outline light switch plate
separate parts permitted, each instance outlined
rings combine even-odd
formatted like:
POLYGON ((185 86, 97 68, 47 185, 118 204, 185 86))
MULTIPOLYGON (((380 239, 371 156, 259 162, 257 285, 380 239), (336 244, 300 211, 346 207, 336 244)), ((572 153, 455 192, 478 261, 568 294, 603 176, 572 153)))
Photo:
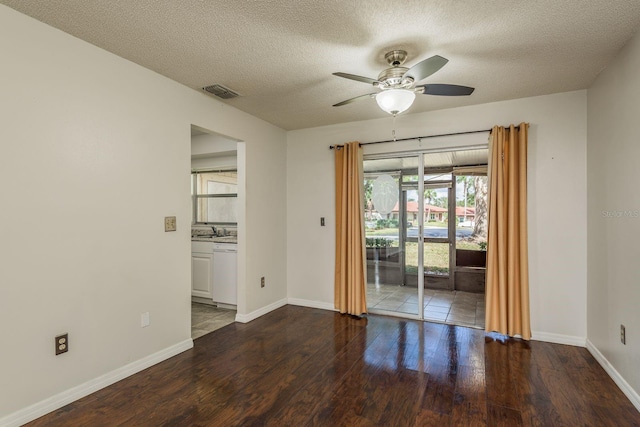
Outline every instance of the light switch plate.
POLYGON ((149 312, 146 312, 141 314, 141 327, 145 327, 149 326, 150 322, 150 317, 149 312))
POLYGON ((165 217, 165 232, 174 231, 176 231, 176 217, 174 216, 168 216, 170 217, 165 217))

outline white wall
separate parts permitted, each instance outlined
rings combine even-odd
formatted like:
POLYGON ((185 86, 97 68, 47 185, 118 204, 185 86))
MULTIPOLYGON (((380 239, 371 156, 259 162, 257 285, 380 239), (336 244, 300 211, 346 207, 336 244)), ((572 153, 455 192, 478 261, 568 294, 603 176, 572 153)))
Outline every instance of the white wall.
POLYGON ((638 394, 640 390, 640 264, 639 260, 640 250, 638 238, 640 234, 640 193, 638 189, 637 166, 640 155, 640 132, 637 127, 640 114, 640 75, 640 34, 637 34, 625 47, 614 61, 601 74, 588 91, 588 339, 635 391, 636 405, 640 405, 638 394), (620 324, 626 325, 627 345, 620 343, 620 324))
POLYGON ((191 158, 191 168, 195 170, 218 169, 216 168, 225 169, 232 169, 237 168, 237 156, 223 156, 221 157, 215 156, 211 157, 191 158))
POLYGON ((195 170, 201 170, 211 168, 221 168, 226 169, 233 168, 237 168, 237 142, 215 134, 206 134, 204 135, 195 135, 191 137, 191 168, 195 170))
POLYGON ((190 343, 190 126, 194 124, 238 140, 238 167, 246 174, 242 218, 246 226, 240 240, 239 314, 249 313, 286 298, 285 176, 286 136, 282 130, 145 69, 0 5, 0 94, 0 203, 0 335, 11 347, 2 351, 0 370, 0 423, 44 399, 59 396, 68 390, 168 348, 186 348, 190 343), (53 336, 65 332, 70 333, 70 352, 54 357, 53 336), (164 233, 163 216, 176 215, 178 232, 164 233), (140 328, 140 314, 149 311, 151 326, 140 328), (260 289, 259 276, 267 276, 267 288, 260 289))
MULTIPOLYGON (((531 123, 529 138, 529 254, 531 317, 534 338, 580 344, 584 344, 586 332, 586 90, 397 117, 397 138, 485 129, 489 129, 494 125, 518 124, 523 121, 531 123)), ((333 307, 334 240, 334 160, 329 145, 355 140, 363 142, 391 139, 392 117, 381 119, 293 131, 287 134, 287 235, 288 295, 292 300, 322 307, 333 307), (327 216, 327 227, 320 227, 320 216, 327 216)), ((424 140, 421 146, 428 148, 452 146, 460 143, 469 144, 486 141, 486 136, 454 137, 424 140)), ((375 150, 394 151, 401 144, 375 145, 375 150)))
POLYGON ((225 156, 231 156, 235 157, 237 150, 236 141, 226 138, 216 134, 204 134, 202 135, 195 135, 191 137, 191 152, 192 158, 207 158, 213 155, 220 157, 225 156))

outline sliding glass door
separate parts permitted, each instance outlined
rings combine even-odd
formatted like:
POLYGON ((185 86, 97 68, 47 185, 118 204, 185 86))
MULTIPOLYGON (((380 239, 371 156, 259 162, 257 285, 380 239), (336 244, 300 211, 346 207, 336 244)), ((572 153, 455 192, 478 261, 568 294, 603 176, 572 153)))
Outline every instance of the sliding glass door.
POLYGON ((387 313, 446 322, 453 296, 442 292, 458 290, 458 280, 467 291, 484 293, 483 266, 475 258, 481 258, 486 240, 478 231, 486 220, 486 208, 481 209, 486 198, 475 197, 476 186, 479 194, 484 192, 482 172, 486 169, 486 148, 445 152, 423 152, 376 158, 370 157, 364 161, 365 181, 365 213, 368 287, 367 298, 369 311, 387 313), (458 244, 466 249, 458 261, 458 244), (472 254, 474 264, 467 265, 472 254))
POLYGON ((421 305, 417 286, 407 286, 407 263, 418 266, 417 248, 407 242, 407 230, 420 226, 423 219, 421 204, 416 191, 408 191, 404 184, 407 173, 414 174, 418 169, 418 156, 365 160, 364 164, 365 176, 365 228, 367 259, 367 296, 368 308, 375 311, 399 313, 413 317, 419 317, 421 305))

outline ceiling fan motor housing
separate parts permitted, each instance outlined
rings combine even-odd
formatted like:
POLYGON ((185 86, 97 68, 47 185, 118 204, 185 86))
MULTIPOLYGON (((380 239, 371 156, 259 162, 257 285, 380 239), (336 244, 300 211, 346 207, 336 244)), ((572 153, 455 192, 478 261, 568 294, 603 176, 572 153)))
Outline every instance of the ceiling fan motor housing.
POLYGON ((409 69, 405 67, 395 66, 397 67, 391 67, 384 70, 378 75, 379 86, 381 89, 398 88, 410 88, 414 81, 412 77, 404 77, 404 75, 409 69))
POLYGON ((407 52, 403 50, 394 50, 386 53, 385 58, 386 61, 391 67, 384 70, 379 74, 378 78, 379 84, 377 85, 380 89, 405 88, 410 88, 413 83, 413 79, 409 77, 403 78, 404 74, 410 69, 401 66, 405 61, 407 57, 407 52))

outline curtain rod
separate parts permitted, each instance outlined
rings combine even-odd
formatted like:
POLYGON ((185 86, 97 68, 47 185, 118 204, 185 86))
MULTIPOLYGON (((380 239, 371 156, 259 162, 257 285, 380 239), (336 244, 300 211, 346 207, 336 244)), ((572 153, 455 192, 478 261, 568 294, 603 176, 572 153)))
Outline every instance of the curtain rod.
MULTIPOLYGON (((377 144, 384 143, 396 142, 414 140, 418 140, 439 137, 453 136, 467 134, 473 134, 478 133, 491 132, 492 129, 487 129, 485 130, 480 130, 461 132, 442 134, 422 136, 388 140, 369 142, 360 143, 360 146, 377 144)), ((341 148, 344 145, 330 145, 329 149, 341 148)), ((519 125, 513 127, 515 128, 519 128, 519 125)))

